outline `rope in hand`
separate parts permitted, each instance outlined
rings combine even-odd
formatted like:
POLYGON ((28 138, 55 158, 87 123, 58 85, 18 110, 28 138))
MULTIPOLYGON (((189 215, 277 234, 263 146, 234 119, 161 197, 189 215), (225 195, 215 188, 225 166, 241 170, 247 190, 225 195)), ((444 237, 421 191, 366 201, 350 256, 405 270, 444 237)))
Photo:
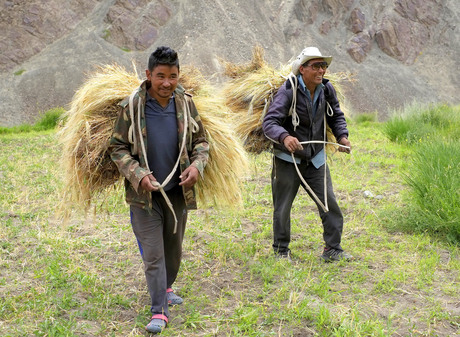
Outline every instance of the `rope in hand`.
POLYGON ((314 199, 323 210, 325 212, 329 211, 327 199, 327 185, 326 164, 327 166, 326 157, 326 153, 325 148, 326 144, 331 144, 336 145, 343 148, 351 149, 351 147, 336 143, 332 142, 324 141, 312 140, 314 141, 306 141, 300 142, 301 145, 305 144, 309 144, 316 143, 324 144, 324 158, 325 156, 324 164, 325 168, 324 169, 324 193, 325 201, 324 205, 316 194, 307 183, 303 177, 300 171, 296 162, 295 157, 293 152, 291 152, 292 159, 297 173, 301 181, 305 187, 310 193, 314 199))

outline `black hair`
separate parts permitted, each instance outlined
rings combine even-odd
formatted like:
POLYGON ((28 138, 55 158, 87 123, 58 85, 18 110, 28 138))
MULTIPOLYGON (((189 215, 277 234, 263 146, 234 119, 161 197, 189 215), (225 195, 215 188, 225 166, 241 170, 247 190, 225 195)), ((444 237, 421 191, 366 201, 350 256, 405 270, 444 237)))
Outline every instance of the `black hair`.
POLYGON ((159 65, 165 65, 176 66, 179 70, 179 61, 177 53, 171 48, 164 46, 159 47, 150 55, 148 63, 148 70, 151 71, 159 65))

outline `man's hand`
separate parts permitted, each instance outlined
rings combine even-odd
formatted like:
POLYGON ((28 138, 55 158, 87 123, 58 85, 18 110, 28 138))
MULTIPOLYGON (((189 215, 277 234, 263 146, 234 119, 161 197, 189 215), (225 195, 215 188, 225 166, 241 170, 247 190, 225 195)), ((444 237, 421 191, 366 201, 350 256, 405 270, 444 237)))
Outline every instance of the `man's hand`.
POLYGON ((188 166, 182 173, 179 177, 181 181, 179 185, 187 187, 192 187, 198 180, 199 176, 199 172, 197 168, 193 166, 188 166))
POLYGON ((296 151, 297 150, 302 150, 303 148, 303 146, 302 146, 297 138, 292 136, 288 136, 284 138, 283 143, 286 148, 292 153, 296 151))
POLYGON ((140 183, 141 188, 149 192, 156 191, 157 191, 160 189, 158 188, 159 184, 151 173, 142 179, 140 183))
POLYGON ((345 152, 349 154, 351 151, 351 144, 347 137, 344 137, 340 139, 339 144, 350 147, 348 148, 339 147, 339 152, 345 152))

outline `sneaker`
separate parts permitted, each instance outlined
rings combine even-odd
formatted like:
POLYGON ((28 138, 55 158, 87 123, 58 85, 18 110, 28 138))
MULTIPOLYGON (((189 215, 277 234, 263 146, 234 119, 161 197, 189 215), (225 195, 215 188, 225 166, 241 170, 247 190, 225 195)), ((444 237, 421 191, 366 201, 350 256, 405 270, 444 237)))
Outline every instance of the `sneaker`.
POLYGON ((332 248, 324 248, 323 255, 322 253, 321 258, 326 262, 331 262, 345 260, 345 261, 349 261, 353 259, 353 256, 345 252, 345 251, 332 248))
POLYGON ((290 249, 289 249, 285 251, 275 251, 275 255, 277 259, 286 259, 292 262, 291 253, 290 249))
POLYGON ((167 295, 168 305, 172 306, 177 305, 179 305, 183 303, 183 299, 174 293, 173 289, 172 288, 168 288, 167 291, 167 295))
POLYGON ((154 334, 161 333, 166 327, 168 322, 168 318, 165 315, 161 314, 154 314, 151 319, 149 323, 145 328, 147 332, 154 333, 154 334))

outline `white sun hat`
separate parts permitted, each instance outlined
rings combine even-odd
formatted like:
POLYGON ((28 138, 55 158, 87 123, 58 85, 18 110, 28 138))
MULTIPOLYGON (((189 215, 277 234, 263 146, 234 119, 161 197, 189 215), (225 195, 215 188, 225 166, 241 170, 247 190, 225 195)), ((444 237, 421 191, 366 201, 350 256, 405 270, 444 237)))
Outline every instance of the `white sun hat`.
POLYGON ((332 56, 323 56, 317 47, 307 47, 302 51, 292 63, 291 66, 291 70, 294 75, 298 75, 300 66, 306 62, 312 59, 319 58, 323 58, 325 62, 329 65, 330 65, 332 60, 332 56))

